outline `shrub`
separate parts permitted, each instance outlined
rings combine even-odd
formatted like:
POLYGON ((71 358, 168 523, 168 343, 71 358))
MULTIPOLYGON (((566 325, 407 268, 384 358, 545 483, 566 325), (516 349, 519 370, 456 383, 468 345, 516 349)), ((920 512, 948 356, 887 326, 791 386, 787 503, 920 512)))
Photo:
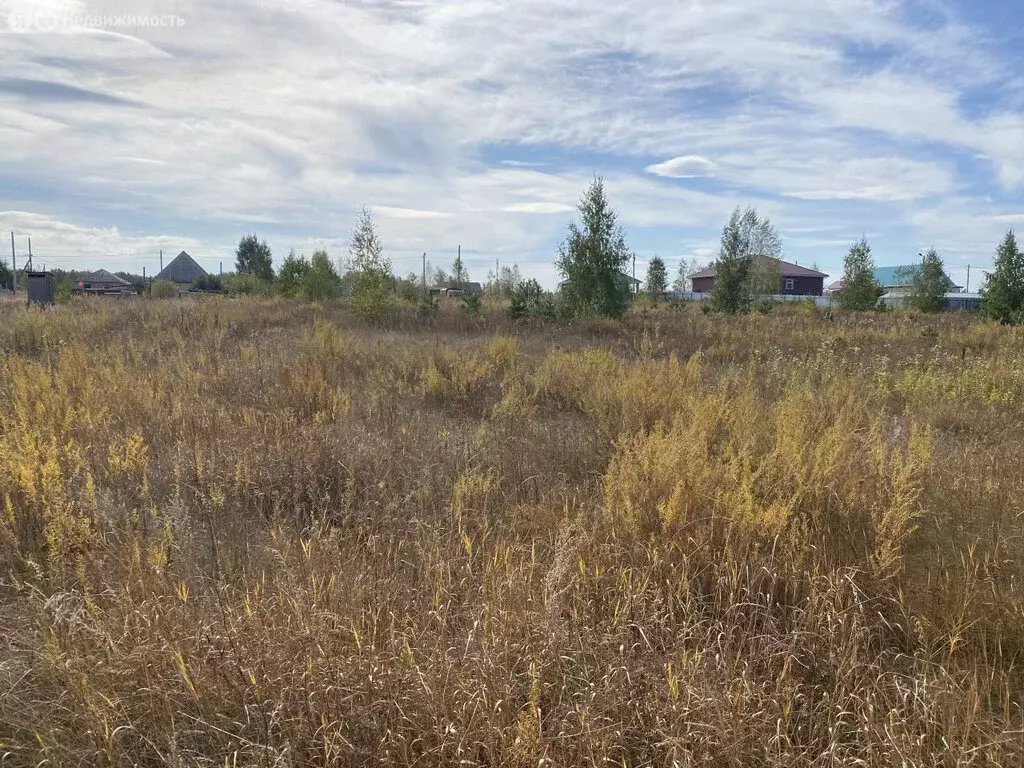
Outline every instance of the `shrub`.
POLYGON ((199 275, 193 286, 193 290, 204 292, 219 292, 223 290, 222 280, 218 275, 199 275))
POLYGON ((302 296, 309 301, 323 301, 336 298, 341 294, 341 279, 337 272, 326 251, 321 250, 314 253, 310 261, 310 266, 302 282, 302 296))
POLYGON ((244 273, 226 274, 222 279, 223 288, 232 296, 268 296, 273 292, 272 284, 259 278, 252 274, 244 273))
POLYGON ((152 298, 160 299, 175 298, 179 296, 179 286, 174 281, 159 280, 151 283, 150 290, 150 294, 152 298))
POLYGON ((462 296, 463 308, 464 313, 471 317, 479 316, 481 308, 481 303, 480 296, 474 292, 471 291, 466 293, 462 296))

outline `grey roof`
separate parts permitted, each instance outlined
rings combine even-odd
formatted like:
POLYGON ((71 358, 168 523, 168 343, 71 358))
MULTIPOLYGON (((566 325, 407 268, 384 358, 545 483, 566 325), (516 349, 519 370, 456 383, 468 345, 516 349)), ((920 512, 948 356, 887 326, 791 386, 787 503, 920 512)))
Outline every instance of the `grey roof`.
POLYGON ((106 270, 102 269, 80 276, 79 281, 85 283, 96 283, 113 284, 125 286, 129 286, 131 284, 122 278, 113 274, 106 270))
POLYGON ((170 281, 180 284, 192 284, 200 277, 208 274, 187 252, 183 251, 173 260, 154 278, 155 280, 170 281))
MULTIPOLYGON (((756 257, 761 261, 773 261, 778 263, 781 272, 781 276, 785 278, 800 277, 816 277, 825 278, 827 275, 818 271, 780 260, 769 258, 771 257, 756 257)), ((689 279, 697 279, 717 276, 717 269, 713 264, 712 266, 691 275, 689 279)))

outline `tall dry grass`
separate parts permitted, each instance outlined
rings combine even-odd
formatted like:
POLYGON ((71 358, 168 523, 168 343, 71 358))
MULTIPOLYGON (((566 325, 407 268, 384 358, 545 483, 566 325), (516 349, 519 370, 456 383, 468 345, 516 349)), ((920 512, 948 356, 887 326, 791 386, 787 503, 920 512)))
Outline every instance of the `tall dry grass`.
POLYGON ((621 323, 512 322, 496 313, 473 319, 447 309, 428 319, 398 310, 371 326, 338 310, 270 301, 76 303, 50 312, 0 309, 0 627, 0 763, 12 766, 586 765, 845 766, 1016 765, 1024 760, 1020 514, 1024 509, 1024 335, 957 316, 929 320, 899 315, 834 318, 797 310, 776 317, 710 318, 693 311, 638 312, 621 323))

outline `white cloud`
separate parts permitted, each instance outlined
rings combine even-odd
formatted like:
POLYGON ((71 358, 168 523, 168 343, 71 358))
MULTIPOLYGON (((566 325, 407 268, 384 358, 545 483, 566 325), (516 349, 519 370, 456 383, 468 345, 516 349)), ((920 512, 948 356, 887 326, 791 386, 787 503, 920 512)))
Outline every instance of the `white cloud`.
POLYGON ((712 176, 716 165, 709 159, 693 155, 686 155, 673 158, 660 163, 647 166, 645 170, 649 173, 660 176, 672 178, 692 178, 712 176))
POLYGON ((517 203, 505 206, 501 210, 505 212, 514 213, 549 214, 570 213, 575 210, 573 206, 561 203, 547 202, 528 202, 524 203, 517 203))
MULTIPOLYGON (((1002 80, 1012 66, 978 43, 975 31, 956 22, 916 27, 899 0, 792 0, 767 12, 753 0, 666 4, 651 0, 620 6, 588 0, 510 4, 496 0, 362 0, 357 2, 199 0, 94 0, 64 4, 82 13, 180 14, 186 26, 45 35, 0 35, 0 150, 5 175, 0 205, 50 218, 34 225, 38 247, 75 258, 98 257, 97 236, 113 250, 152 249, 159 236, 123 236, 123 232, 180 233, 209 254, 230 253, 231 242, 253 226, 272 237, 276 252, 315 241, 342 249, 355 212, 365 203, 375 209, 387 248, 412 269, 423 252, 451 254, 461 241, 481 268, 499 254, 549 273, 552 250, 593 171, 604 172, 627 230, 660 229, 664 253, 713 249, 719 226, 734 205, 752 202, 788 226, 809 227, 836 220, 840 238, 877 225, 899 231, 932 226, 926 213, 965 197, 978 218, 1017 208, 1024 179, 1024 136, 1020 103, 995 98, 985 115, 966 112, 962 97, 1002 80), (988 158, 1002 186, 989 206, 966 193, 962 170, 940 149, 951 145, 988 158), (643 161, 668 157, 645 171, 662 177, 712 176, 720 192, 700 193, 644 175, 643 161), (861 67, 849 52, 859 48, 891 55, 885 65, 861 67)), ((0 15, 14 6, 0 0, 0 15)))
POLYGON ((383 206, 379 205, 372 207, 372 212, 377 215, 387 218, 398 219, 432 219, 447 218, 451 215, 445 212, 421 210, 383 206))
POLYGON ((93 269, 103 266, 116 270, 139 272, 148 265, 151 275, 158 262, 160 251, 172 257, 184 249, 196 255, 208 270, 216 269, 219 260, 234 259, 228 248, 212 252, 198 239, 184 234, 178 235, 172 234, 139 236, 122 233, 115 227, 95 227, 77 226, 52 216, 12 210, 0 212, 0 232, 16 232, 15 247, 19 266, 23 265, 28 252, 28 242, 31 237, 34 262, 54 268, 69 269, 93 269))

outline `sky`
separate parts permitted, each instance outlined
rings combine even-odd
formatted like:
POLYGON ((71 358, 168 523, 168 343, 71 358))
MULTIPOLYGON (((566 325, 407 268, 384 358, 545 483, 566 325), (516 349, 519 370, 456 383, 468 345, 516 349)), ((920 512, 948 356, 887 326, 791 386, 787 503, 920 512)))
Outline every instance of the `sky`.
POLYGON ((914 263, 925 248, 938 248, 954 281, 977 288, 1006 229, 1024 224, 1024 6, 1009 0, 673 0, 201 0, 0 0, 0 233, 13 232, 20 265, 31 241, 35 262, 62 268, 157 272, 160 260, 186 250, 210 271, 231 269, 238 238, 252 232, 270 243, 278 265, 290 249, 309 255, 320 247, 342 260, 357 212, 368 205, 396 273, 420 272, 424 252, 434 266, 450 267, 460 245, 472 279, 483 281, 498 262, 555 287, 554 257, 582 193, 596 174, 602 176, 643 278, 650 258, 661 256, 673 276, 681 263, 713 261, 724 224, 735 206, 753 206, 772 219, 783 240, 784 258, 839 278, 850 242, 866 235, 878 267, 914 263))

